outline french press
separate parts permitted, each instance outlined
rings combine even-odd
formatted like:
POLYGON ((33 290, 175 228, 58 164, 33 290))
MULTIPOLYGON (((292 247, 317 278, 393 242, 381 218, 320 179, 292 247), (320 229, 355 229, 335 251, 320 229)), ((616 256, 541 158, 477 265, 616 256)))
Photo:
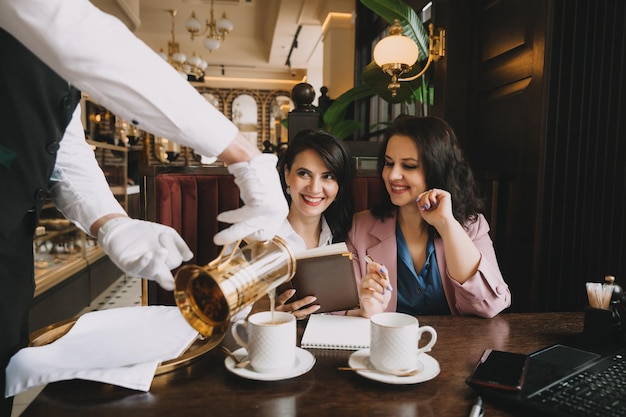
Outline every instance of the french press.
POLYGON ((176 273, 174 296, 177 305, 190 325, 205 337, 218 337, 220 341, 228 328, 230 317, 240 311, 280 285, 290 280, 295 275, 296 261, 293 252, 282 238, 275 236, 272 240, 251 242, 240 248, 241 241, 223 247, 218 257, 204 266, 186 265, 176 273))

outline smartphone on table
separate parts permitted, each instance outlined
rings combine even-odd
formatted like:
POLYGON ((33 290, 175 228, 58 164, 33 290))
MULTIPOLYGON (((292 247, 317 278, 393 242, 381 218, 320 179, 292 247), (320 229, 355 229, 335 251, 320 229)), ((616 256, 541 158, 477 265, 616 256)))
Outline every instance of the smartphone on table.
POLYGON ((524 354, 488 349, 484 352, 472 373, 466 382, 470 385, 486 387, 513 392, 521 391, 525 379, 529 356, 524 354))

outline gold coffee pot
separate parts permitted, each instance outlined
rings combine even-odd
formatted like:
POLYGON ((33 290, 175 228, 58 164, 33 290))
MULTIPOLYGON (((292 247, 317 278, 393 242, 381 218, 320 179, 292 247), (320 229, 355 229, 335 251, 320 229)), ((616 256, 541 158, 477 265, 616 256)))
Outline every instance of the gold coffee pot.
POLYGON ((272 240, 251 242, 239 249, 240 241, 224 247, 216 259, 204 266, 186 265, 176 273, 174 296, 177 305, 188 323, 204 336, 216 339, 219 344, 228 328, 230 317, 293 277, 296 269, 296 262, 293 252, 282 238, 275 236, 272 240))

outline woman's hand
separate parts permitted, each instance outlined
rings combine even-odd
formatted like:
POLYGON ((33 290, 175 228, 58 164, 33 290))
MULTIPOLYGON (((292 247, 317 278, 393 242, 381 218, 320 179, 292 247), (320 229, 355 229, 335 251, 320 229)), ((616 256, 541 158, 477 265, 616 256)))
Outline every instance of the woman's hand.
POLYGON ((454 220, 452 209, 452 205, 451 194, 447 191, 433 188, 420 194, 416 200, 416 203, 420 210, 420 213, 424 221, 436 228, 437 230, 450 220, 454 220))
POLYGON ((462 284, 473 276, 478 270, 482 255, 461 224, 454 217, 452 210, 452 202, 450 193, 444 190, 436 189, 430 189, 420 194, 416 200, 420 213, 424 221, 436 228, 442 240, 446 258, 447 269, 446 274, 459 283, 462 284))
POLYGON ((312 304, 318 299, 314 296, 306 296, 287 304, 284 304, 295 295, 296 291, 295 289, 289 289, 278 296, 276 300, 276 311, 282 311, 291 313, 299 320, 303 319, 320 309, 320 305, 316 304, 312 304))
POLYGON ((362 277, 359 290, 360 306, 359 315, 368 318, 375 314, 385 311, 391 298, 391 287, 389 283, 388 274, 386 268, 378 263, 372 262, 367 265, 367 274, 362 277))
MULTIPOLYGON (((318 299, 314 296, 306 296, 287 304, 284 304, 295 295, 296 291, 295 289, 288 289, 276 297, 275 304, 275 311, 279 311, 291 313, 299 320, 303 319, 320 309, 320 304, 312 304, 318 299)), ((270 300, 268 296, 266 296, 255 302, 249 315, 262 311, 270 311, 270 300)))

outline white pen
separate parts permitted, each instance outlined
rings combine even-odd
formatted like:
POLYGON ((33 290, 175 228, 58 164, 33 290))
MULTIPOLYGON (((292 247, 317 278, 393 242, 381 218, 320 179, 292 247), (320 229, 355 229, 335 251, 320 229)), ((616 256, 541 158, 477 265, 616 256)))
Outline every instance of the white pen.
POLYGON ((483 416, 483 411, 482 404, 483 404, 482 400, 480 396, 478 396, 471 409, 469 413, 469 417, 479 417, 483 416))

